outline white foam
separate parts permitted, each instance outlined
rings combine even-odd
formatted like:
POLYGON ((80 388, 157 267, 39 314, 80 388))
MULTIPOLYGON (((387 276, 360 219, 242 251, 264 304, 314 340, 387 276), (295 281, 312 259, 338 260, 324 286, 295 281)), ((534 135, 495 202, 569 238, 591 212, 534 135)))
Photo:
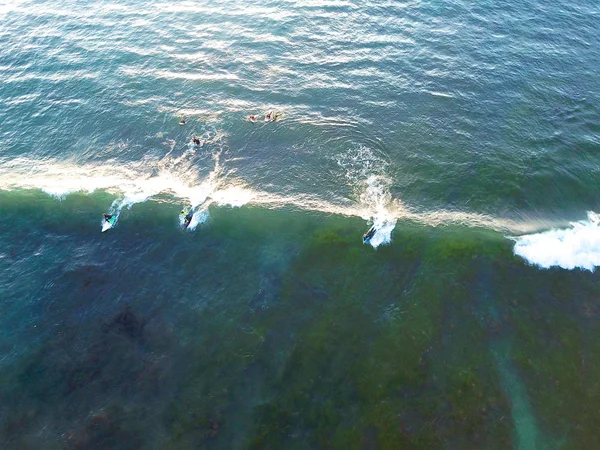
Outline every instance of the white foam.
POLYGON ((103 218, 101 223, 102 233, 114 227, 117 223, 122 209, 124 205, 124 199, 118 198, 113 201, 109 209, 109 214, 113 216, 114 220, 110 223, 103 218))
POLYGON ((148 198, 157 193, 158 192, 138 192, 129 195, 124 198, 122 202, 123 206, 127 206, 127 209, 131 209, 134 204, 139 203, 145 202, 148 198))
POLYGON ((514 253, 530 263, 542 268, 557 266, 570 270, 577 268, 593 271, 600 265, 600 216, 590 210, 587 220, 571 223, 570 228, 562 229, 555 229, 544 232, 522 236, 514 238, 515 242, 514 253))
POLYGON ((238 186, 234 186, 216 191, 211 194, 211 198, 219 205, 223 206, 240 207, 252 201, 254 197, 254 193, 249 189, 238 186))
POLYGON ((392 236, 391 236, 396 224, 396 220, 389 220, 377 218, 373 225, 377 231, 375 233, 368 242, 374 249, 381 245, 390 244, 392 240, 392 236))
POLYGON ((207 208, 206 208, 198 210, 194 213, 187 229, 191 231, 195 230, 198 225, 206 222, 209 218, 209 213, 207 208))
POLYGON ((102 232, 104 232, 113 227, 114 224, 107 221, 103 218, 102 220, 101 227, 102 232))
POLYGON ((346 177, 353 187, 362 207, 361 216, 372 223, 376 231, 368 243, 375 248, 392 242, 392 232, 395 227, 397 219, 392 210, 404 210, 402 203, 393 200, 389 188, 391 182, 386 172, 389 163, 383 158, 366 146, 362 146, 352 149, 338 157, 338 163, 345 171, 346 177))
POLYGON ((192 208, 196 208, 207 201, 209 197, 209 190, 205 186, 201 185, 189 189, 187 197, 189 200, 192 208))
POLYGON ((175 141, 165 142, 169 149, 166 155, 160 159, 145 158, 138 161, 120 164, 114 162, 78 164, 73 162, 50 160, 34 161, 28 158, 0 159, 0 189, 10 190, 14 188, 39 189, 58 199, 63 200, 71 193, 90 193, 100 190, 123 197, 126 207, 141 202, 162 193, 167 193, 179 198, 188 198, 194 206, 202 203, 211 192, 217 189, 221 170, 219 163, 220 151, 225 134, 213 129, 203 132, 203 143, 212 144, 213 153, 208 152, 196 157, 196 148, 188 148, 178 155, 172 155, 177 150, 175 141), (208 163, 214 165, 205 180, 198 180, 198 159, 205 160, 204 167, 208 163))
MULTIPOLYGON (((199 180, 198 159, 192 152, 184 150, 184 157, 168 154, 158 161, 148 158, 126 164, 109 161, 99 164, 80 164, 54 160, 36 161, 25 158, 0 158, 0 190, 25 189, 39 189, 60 200, 72 193, 91 193, 97 190, 113 194, 126 207, 161 196, 159 201, 168 201, 171 196, 177 204, 182 201, 196 208, 205 202, 234 207, 253 204, 275 209, 294 207, 299 209, 351 216, 358 216, 379 227, 372 245, 382 245, 391 242, 391 230, 398 219, 415 221, 431 226, 441 226, 449 223, 490 228, 506 233, 525 233, 533 229, 539 229, 540 223, 516 222, 511 220, 494 218, 480 214, 457 211, 415 211, 403 204, 401 200, 392 198, 389 188, 391 182, 386 174, 387 162, 362 146, 359 150, 340 157, 340 164, 346 172, 347 181, 355 192, 354 200, 341 196, 335 201, 326 200, 318 195, 296 193, 292 195, 252 189, 245 181, 233 176, 234 172, 221 168, 220 152, 202 154, 204 164, 211 162, 207 159, 212 158, 214 166, 207 175, 199 180)), ((212 131, 205 142, 218 148, 226 134, 212 131)), ((169 151, 177 145, 169 145, 169 151)))
POLYGON ((42 191, 55 198, 62 201, 66 199, 66 196, 72 192, 71 190, 63 188, 47 186, 49 187, 46 187, 42 188, 42 191))
MULTIPOLYGON (((200 209, 196 210, 193 214, 189 224, 186 230, 192 231, 195 230, 198 225, 207 222, 209 218, 209 212, 207 207, 200 209)), ((183 228, 185 224, 185 215, 181 214, 179 216, 179 223, 183 228)))

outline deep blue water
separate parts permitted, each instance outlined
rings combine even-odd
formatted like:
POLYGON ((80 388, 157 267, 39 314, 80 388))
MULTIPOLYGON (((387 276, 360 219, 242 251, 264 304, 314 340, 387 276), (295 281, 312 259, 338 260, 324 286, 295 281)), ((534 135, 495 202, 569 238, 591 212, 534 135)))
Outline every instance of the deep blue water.
POLYGON ((430 2, 280 1, 165 2, 0 1, 0 445, 5 448, 589 448, 598 447, 599 302, 600 213, 600 5, 595 1, 430 2), (183 206, 195 212, 190 228, 183 230, 179 214, 183 206), (115 227, 102 233, 102 212, 117 216, 115 227), (373 224, 378 231, 367 246, 360 237, 373 224), (275 122, 263 120, 269 111, 280 114, 275 122))

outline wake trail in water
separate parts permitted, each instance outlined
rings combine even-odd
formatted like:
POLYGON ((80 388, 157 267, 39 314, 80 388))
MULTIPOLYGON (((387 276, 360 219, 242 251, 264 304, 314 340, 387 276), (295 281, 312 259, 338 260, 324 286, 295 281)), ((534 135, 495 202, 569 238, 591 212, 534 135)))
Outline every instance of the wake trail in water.
POLYGON ((116 226, 123 208, 126 207, 130 210, 133 204, 143 202, 148 198, 141 196, 131 196, 133 197, 118 198, 114 200, 108 210, 108 214, 112 217, 111 223, 103 218, 102 221, 102 233, 116 226))

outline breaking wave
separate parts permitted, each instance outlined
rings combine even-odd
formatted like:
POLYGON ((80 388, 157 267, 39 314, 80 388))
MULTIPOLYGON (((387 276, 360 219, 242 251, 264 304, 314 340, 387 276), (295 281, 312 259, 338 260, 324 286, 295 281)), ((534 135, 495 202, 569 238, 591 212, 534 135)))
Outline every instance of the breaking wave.
POLYGON ((557 229, 513 238, 515 242, 514 253, 532 264, 545 269, 556 266, 570 270, 578 268, 593 271, 600 265, 600 215, 590 211, 587 219, 571 223, 569 228, 557 229))
POLYGON ((373 224, 377 231, 369 243, 374 247, 391 243, 393 231, 398 220, 409 220, 429 226, 456 224, 473 227, 483 227, 506 233, 525 233, 537 228, 539 224, 499 219, 480 214, 457 211, 415 211, 390 194, 392 181, 387 172, 389 163, 384 157, 365 146, 359 146, 337 156, 337 162, 353 192, 352 199, 342 203, 333 203, 317 195, 303 194, 289 195, 253 189, 246 181, 236 176, 234 171, 223 167, 221 156, 226 148, 221 142, 225 136, 217 132, 203 135, 200 147, 188 143, 182 148, 173 141, 163 142, 169 149, 162 159, 144 158, 138 161, 125 163, 112 160, 101 163, 82 163, 49 159, 37 161, 28 158, 0 159, 0 189, 5 191, 33 189, 42 191, 60 200, 73 193, 90 193, 100 191, 116 196, 108 212, 118 216, 123 208, 151 200, 166 202, 181 203, 195 209, 200 205, 211 205, 237 207, 252 204, 271 209, 289 208, 360 217, 367 221, 365 228, 373 224))

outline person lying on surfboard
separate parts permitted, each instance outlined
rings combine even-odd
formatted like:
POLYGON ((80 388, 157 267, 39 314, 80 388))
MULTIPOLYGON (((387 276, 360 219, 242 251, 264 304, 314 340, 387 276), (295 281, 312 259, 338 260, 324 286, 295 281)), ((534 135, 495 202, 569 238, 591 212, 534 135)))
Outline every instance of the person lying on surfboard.
POLYGON ((265 121, 269 122, 273 122, 277 120, 277 119, 281 114, 282 113, 271 111, 269 111, 265 116, 265 121))
POLYGON ((193 139, 193 143, 196 145, 200 145, 200 139, 198 137, 194 136, 193 139))

